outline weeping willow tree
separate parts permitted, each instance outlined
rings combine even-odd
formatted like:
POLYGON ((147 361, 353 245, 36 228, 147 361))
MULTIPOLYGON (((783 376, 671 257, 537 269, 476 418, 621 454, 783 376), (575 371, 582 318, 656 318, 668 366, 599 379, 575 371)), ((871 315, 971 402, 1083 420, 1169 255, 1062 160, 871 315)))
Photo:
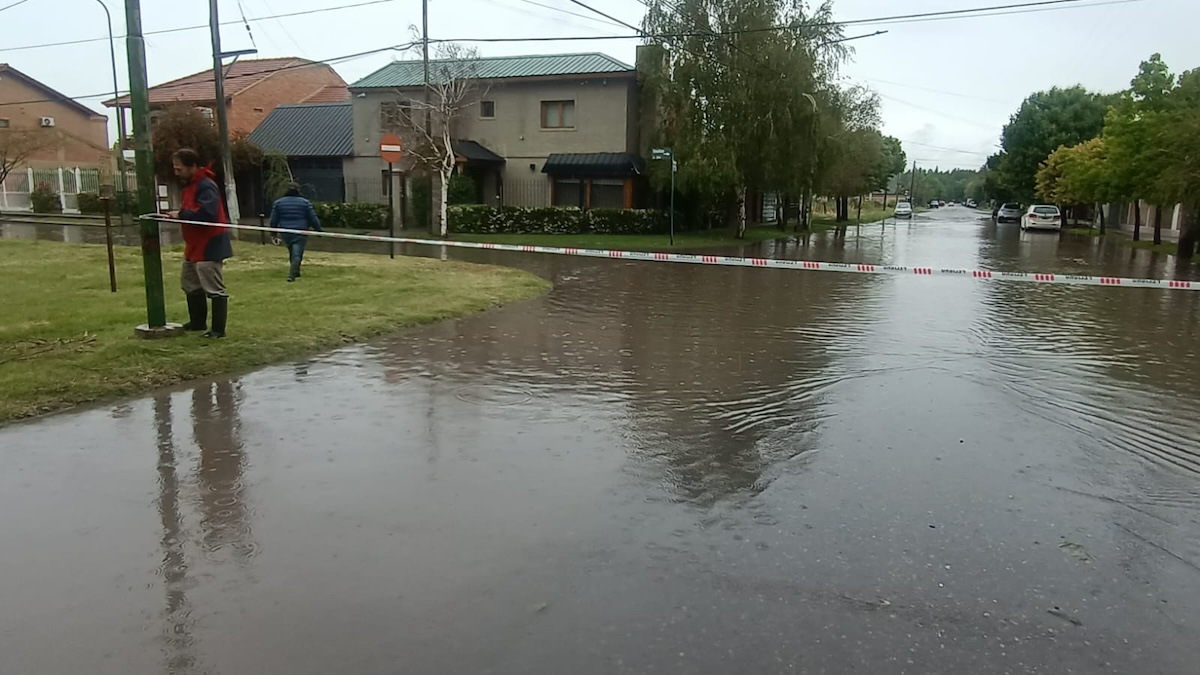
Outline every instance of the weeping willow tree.
MULTIPOLYGON (((835 97, 838 68, 849 57, 840 26, 832 21, 832 2, 815 5, 801 0, 648 0, 644 29, 661 58, 652 59, 653 67, 642 71, 643 84, 653 93, 659 111, 655 142, 673 147, 678 165, 678 188, 682 194, 737 223, 740 235, 746 227, 746 194, 768 190, 788 194, 811 193, 820 179, 822 135, 841 123, 838 113, 827 104, 835 97)), ((654 166, 651 175, 661 188, 669 178, 669 166, 654 166)))
POLYGON ((275 153, 268 153, 263 156, 264 191, 268 204, 272 203, 279 198, 283 196, 294 179, 285 155, 275 153))

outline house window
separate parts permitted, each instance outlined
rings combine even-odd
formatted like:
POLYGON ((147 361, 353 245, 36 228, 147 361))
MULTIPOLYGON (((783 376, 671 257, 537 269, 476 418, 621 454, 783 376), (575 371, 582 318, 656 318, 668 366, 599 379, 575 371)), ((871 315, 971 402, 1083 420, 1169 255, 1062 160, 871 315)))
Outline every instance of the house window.
POLYGON ((572 99, 565 101, 541 101, 541 129, 575 129, 575 103, 572 99))
POLYGON ((586 185, 584 181, 571 179, 558 179, 554 181, 553 202, 553 206, 562 207, 577 207, 582 208, 586 205, 584 199, 584 190, 586 185))
POLYGON ((380 122, 381 128, 385 131, 397 131, 406 127, 411 119, 411 111, 410 106, 404 103, 396 101, 387 101, 380 104, 380 122))
POLYGON ((8 119, 0 118, 0 129, 5 129, 10 127, 10 123, 8 119))
POLYGON ((594 179, 590 182, 590 196, 589 203, 591 208, 603 208, 618 209, 625 208, 625 181, 621 179, 594 179))
POLYGON ((391 172, 386 169, 381 170, 381 174, 382 196, 386 197, 389 196, 391 188, 391 181, 389 180, 391 172))
POLYGON ((495 101, 489 100, 480 101, 480 117, 484 119, 491 119, 495 118, 495 101))

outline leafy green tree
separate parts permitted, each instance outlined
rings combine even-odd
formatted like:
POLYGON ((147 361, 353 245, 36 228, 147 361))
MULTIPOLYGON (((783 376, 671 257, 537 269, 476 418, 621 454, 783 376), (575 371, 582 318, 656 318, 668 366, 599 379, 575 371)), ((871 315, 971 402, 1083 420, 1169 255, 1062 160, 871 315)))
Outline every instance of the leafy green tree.
POLYGON ((1000 156, 998 181, 1008 192, 1007 196, 1025 202, 1032 202, 1036 194, 1036 176, 1041 163, 1058 147, 1074 145, 1098 136, 1104 128, 1105 119, 1112 97, 1090 92, 1079 86, 1068 88, 1054 88, 1036 93, 1028 97, 1003 129, 1001 137, 1002 152, 1000 156))

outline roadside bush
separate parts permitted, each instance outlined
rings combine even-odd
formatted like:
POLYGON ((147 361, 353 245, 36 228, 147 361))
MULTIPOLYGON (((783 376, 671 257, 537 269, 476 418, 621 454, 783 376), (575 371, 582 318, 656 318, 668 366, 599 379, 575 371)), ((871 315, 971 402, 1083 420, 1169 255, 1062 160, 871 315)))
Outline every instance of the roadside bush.
POLYGON ((428 176, 418 176, 413 179, 411 185, 411 206, 414 217, 413 228, 427 230, 431 228, 431 204, 432 185, 428 176))
POLYGON ((32 210, 36 213, 62 213, 62 208, 59 193, 48 184, 43 182, 38 184, 34 189, 30 195, 32 210))
MULTIPOLYGON (((138 215, 137 192, 120 192, 115 194, 112 201, 110 213, 115 216, 124 213, 131 215, 138 215)), ((84 192, 77 195, 77 207, 81 214, 90 215, 102 215, 104 211, 104 205, 98 193, 92 192, 84 192)))
POLYGON ((601 209, 585 211, 572 207, 507 207, 500 209, 479 205, 449 207, 449 231, 456 233, 493 234, 645 234, 664 232, 668 226, 667 213, 653 210, 601 209))
POLYGON ((462 174, 455 174, 451 176, 448 187, 447 200, 448 205, 458 205, 479 204, 478 187, 473 179, 469 176, 462 174))
POLYGON ((316 202, 314 206, 323 227, 351 229, 387 229, 388 208, 386 204, 362 203, 316 202))
POLYGON ((592 232, 604 234, 651 234, 665 232, 669 229, 669 215, 667 211, 620 209, 593 209, 587 213, 592 232))

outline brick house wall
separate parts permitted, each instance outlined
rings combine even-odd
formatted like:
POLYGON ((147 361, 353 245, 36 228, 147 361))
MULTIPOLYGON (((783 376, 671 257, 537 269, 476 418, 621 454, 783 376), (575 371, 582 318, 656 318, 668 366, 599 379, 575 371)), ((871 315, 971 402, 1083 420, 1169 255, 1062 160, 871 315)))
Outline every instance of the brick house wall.
POLYGON ((312 66, 282 70, 232 97, 228 108, 229 122, 231 133, 239 132, 250 133, 280 104, 300 104, 326 87, 345 87, 345 81, 328 65, 316 64, 312 66))

